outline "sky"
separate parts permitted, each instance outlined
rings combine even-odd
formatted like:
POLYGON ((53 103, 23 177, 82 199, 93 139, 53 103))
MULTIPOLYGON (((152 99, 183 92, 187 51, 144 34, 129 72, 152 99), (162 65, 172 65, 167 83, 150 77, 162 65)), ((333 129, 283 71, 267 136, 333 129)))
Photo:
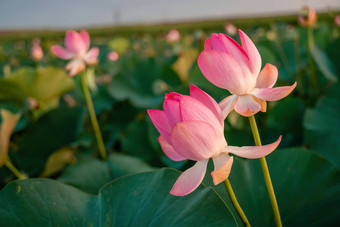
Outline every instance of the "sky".
POLYGON ((304 5, 310 5, 318 11, 340 10, 340 0, 0 0, 0 30, 39 29, 52 29, 85 28, 99 26, 108 26, 132 24, 142 24, 163 23, 200 20, 220 18, 233 18, 257 16, 282 15, 290 13, 297 13, 304 5))

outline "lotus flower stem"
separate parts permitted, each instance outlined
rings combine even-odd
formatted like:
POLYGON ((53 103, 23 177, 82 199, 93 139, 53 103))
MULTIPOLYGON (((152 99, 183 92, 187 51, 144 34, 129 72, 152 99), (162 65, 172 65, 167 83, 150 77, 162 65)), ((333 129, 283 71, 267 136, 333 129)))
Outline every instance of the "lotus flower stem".
POLYGON ((228 193, 230 199, 234 207, 242 221, 244 225, 244 226, 249 227, 251 226, 247 218, 238 202, 231 185, 228 179, 227 178, 224 182, 225 187, 228 193))
POLYGON ((27 176, 22 174, 11 162, 8 158, 7 158, 4 164, 5 164, 6 167, 11 170, 12 173, 19 179, 25 179, 29 178, 27 176))
POLYGON ((107 158, 107 156, 104 144, 98 122, 95 112, 94 107, 90 93, 86 77, 86 73, 82 72, 84 73, 81 73, 81 81, 85 97, 87 104, 88 109, 90 116, 90 117, 95 134, 99 150, 101 158, 104 160, 108 159, 107 158))
MULTIPOLYGON (((276 226, 281 227, 282 227, 282 224, 279 210, 276 198, 271 179, 267 164, 265 157, 261 157, 260 160, 261 165, 266 185, 274 215, 276 226)), ((260 146, 262 145, 258 129, 254 115, 253 115, 249 117, 250 124, 256 146, 260 146)))

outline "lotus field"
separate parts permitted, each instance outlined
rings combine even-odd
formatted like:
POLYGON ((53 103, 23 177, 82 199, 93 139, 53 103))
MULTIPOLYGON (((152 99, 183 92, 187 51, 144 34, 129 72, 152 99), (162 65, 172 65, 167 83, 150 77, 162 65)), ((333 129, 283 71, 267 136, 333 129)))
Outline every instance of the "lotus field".
POLYGON ((79 29, 60 32, 24 33, 0 35, 0 226, 244 226, 339 226, 340 206, 340 51, 340 16, 325 14, 318 18, 312 9, 307 8, 291 20, 255 20, 251 23, 232 21, 155 26, 92 30, 79 29))

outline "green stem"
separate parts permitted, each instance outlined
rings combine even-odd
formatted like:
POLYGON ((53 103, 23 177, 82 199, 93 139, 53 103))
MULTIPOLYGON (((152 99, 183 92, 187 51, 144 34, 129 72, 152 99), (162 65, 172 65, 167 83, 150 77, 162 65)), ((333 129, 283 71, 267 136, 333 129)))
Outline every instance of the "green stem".
MULTIPOLYGON (((279 210, 276 198, 271 179, 267 164, 265 157, 261 157, 260 160, 261 165, 263 174, 264 176, 266 185, 270 200, 273 211, 276 224, 276 226, 281 227, 282 227, 282 224, 279 210)), ((249 117, 250 124, 254 139, 256 146, 260 146, 262 145, 257 125, 255 119, 254 115, 253 115, 249 117)))
POLYGON ((21 173, 20 171, 16 169, 16 168, 11 162, 8 158, 7 158, 5 162, 5 166, 9 169, 10 169, 13 174, 19 179, 27 179, 28 177, 22 174, 21 173))
POLYGON ((87 104, 88 109, 90 116, 90 117, 95 134, 99 150, 101 157, 104 160, 108 159, 107 158, 106 152, 101 132, 99 126, 95 112, 94 107, 90 93, 86 77, 86 73, 84 71, 81 75, 81 80, 84 93, 87 104))
POLYGON ((231 185, 228 179, 227 178, 224 182, 225 187, 228 193, 230 199, 234 207, 242 221, 244 225, 244 226, 249 227, 251 226, 247 218, 238 202, 236 197, 234 193, 231 185))

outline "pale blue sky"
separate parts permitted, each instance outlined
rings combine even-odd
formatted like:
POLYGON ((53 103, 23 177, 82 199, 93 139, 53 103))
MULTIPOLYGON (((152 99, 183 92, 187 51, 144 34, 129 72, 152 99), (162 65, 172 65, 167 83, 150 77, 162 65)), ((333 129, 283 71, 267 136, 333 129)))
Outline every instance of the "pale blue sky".
POLYGON ((80 28, 98 26, 125 24, 160 23, 173 22, 187 20, 200 20, 218 18, 230 18, 250 16, 274 15, 298 12, 304 5, 310 5, 319 11, 334 10, 340 10, 340 0, 0 0, 0 30, 17 29, 55 29, 80 28))

